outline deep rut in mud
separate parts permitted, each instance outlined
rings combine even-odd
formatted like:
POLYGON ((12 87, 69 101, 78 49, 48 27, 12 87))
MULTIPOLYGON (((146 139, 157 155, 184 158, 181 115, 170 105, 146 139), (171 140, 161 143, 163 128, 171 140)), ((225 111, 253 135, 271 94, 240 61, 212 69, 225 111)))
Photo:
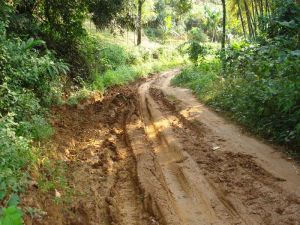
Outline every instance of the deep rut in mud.
MULTIPOLYGON (((26 224, 107 225, 159 225, 256 224, 284 225, 289 224, 298 225, 300 220, 299 175, 289 168, 289 162, 279 160, 283 173, 276 173, 268 170, 268 160, 265 167, 259 163, 260 157, 253 154, 241 141, 244 137, 237 131, 227 129, 236 139, 232 140, 225 135, 214 130, 207 121, 199 116, 201 111, 192 95, 184 90, 169 87, 170 78, 179 72, 175 70, 157 75, 144 81, 125 87, 111 89, 102 99, 91 99, 77 107, 61 107, 54 110, 55 114, 60 115, 53 121, 57 131, 53 141, 56 150, 68 165, 69 181, 74 190, 71 203, 57 206, 44 196, 35 196, 27 199, 30 204, 47 210, 48 215, 41 220, 28 219, 26 224), (195 103, 195 109, 182 100, 195 103), (239 143, 239 149, 234 146, 235 142, 239 143)), ((268 148, 256 141, 256 145, 268 148)))

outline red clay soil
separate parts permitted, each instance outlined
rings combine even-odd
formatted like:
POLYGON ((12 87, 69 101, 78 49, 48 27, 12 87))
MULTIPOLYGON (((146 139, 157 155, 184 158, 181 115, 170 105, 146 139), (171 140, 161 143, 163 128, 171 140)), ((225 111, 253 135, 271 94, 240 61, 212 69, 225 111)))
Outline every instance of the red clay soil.
POLYGON ((285 159, 271 147, 242 133, 237 127, 229 123, 199 103, 190 92, 184 89, 171 87, 170 80, 178 71, 174 70, 126 87, 113 88, 102 97, 91 99, 75 107, 63 106, 53 109, 53 122, 56 132, 49 147, 52 153, 66 165, 68 183, 72 191, 71 195, 59 190, 44 194, 37 184, 32 185, 24 198, 24 204, 47 213, 38 217, 26 216, 26 224, 42 225, 149 225, 153 224, 170 225, 244 224, 295 225, 300 224, 300 179, 298 166, 285 159), (68 201, 53 201, 55 196, 68 201))

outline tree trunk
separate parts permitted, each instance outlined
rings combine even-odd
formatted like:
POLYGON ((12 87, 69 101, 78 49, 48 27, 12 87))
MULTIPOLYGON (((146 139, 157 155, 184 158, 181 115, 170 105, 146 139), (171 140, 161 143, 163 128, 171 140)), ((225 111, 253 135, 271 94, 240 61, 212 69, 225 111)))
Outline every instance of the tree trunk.
POLYGON ((259 18, 258 5, 258 1, 257 3, 258 0, 254 0, 255 6, 255 11, 258 24, 257 24, 259 27, 259 21, 260 23, 259 18))
POLYGON ((222 71, 224 75, 226 70, 225 53, 226 55, 225 49, 226 33, 226 4, 225 0, 222 0, 223 16, 222 25, 223 29, 222 36, 221 44, 222 64, 222 71))
POLYGON ((138 12, 137 27, 137 45, 140 45, 142 40, 141 41, 142 35, 142 6, 144 2, 144 0, 138 0, 138 12))
POLYGON ((242 26, 244 37, 245 38, 246 38, 246 34, 244 21, 241 8, 240 4, 240 0, 237 1, 238 5, 238 14, 239 14, 242 26))
POLYGON ((263 0, 259 0, 260 16, 263 16, 264 15, 264 11, 263 0))
POLYGON ((254 0, 251 0, 252 14, 253 23, 254 27, 254 32, 256 36, 257 33, 257 20, 255 12, 254 0))
POLYGON ((258 0, 254 0, 255 9, 256 17, 258 18, 259 17, 258 6, 259 2, 258 4, 258 0))
POLYGON ((244 4, 245 8, 247 21, 249 33, 250 38, 252 38, 254 34, 252 26, 252 22, 250 13, 248 5, 246 1, 247 0, 244 0, 244 4))
POLYGON ((270 16, 270 7, 269 2, 270 1, 266 0, 265 4, 266 6, 265 5, 266 10, 266 14, 269 16, 270 16))

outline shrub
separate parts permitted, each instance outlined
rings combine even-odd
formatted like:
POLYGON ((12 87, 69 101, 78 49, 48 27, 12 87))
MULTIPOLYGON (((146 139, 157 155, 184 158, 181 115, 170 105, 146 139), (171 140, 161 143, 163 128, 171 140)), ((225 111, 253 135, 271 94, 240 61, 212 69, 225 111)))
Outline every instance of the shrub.
POLYGON ((1 75, 0 80, 0 204, 5 207, 0 213, 0 223, 8 225, 7 221, 15 221, 15 224, 21 224, 21 215, 16 207, 11 209, 10 203, 12 196, 25 188, 29 177, 29 170, 32 164, 36 160, 37 154, 35 150, 31 145, 32 139, 40 140, 46 138, 54 132, 45 118, 47 107, 56 102, 60 96, 62 87, 59 83, 60 79, 59 75, 66 73, 68 70, 68 65, 55 58, 54 53, 46 50, 38 52, 37 48, 45 44, 43 41, 31 39, 24 41, 17 38, 13 39, 6 38, 5 32, 0 35, 0 71, 1 75))
POLYGON ((207 54, 208 52, 208 47, 196 41, 189 41, 180 46, 179 49, 182 54, 186 54, 188 55, 190 60, 195 64, 197 64, 199 60, 202 61, 207 54))
POLYGON ((59 75, 68 72, 68 66, 60 60, 57 60, 52 52, 47 51, 43 53, 38 52, 34 47, 45 44, 42 41, 30 39, 26 41, 18 39, 11 40, 1 35, 0 51, 2 52, 0 59, 0 71, 2 75, 0 79, 0 113, 5 116, 10 113, 14 113, 14 122, 21 124, 16 132, 20 135, 30 136, 37 139, 42 138, 51 133, 50 129, 46 121, 43 117, 45 113, 45 108, 58 101, 60 97, 62 87, 60 83, 59 75))
POLYGON ((18 124, 13 120, 13 114, 9 114, 0 119, 0 201, 4 200, 5 197, 13 192, 18 192, 23 190, 25 184, 28 177, 28 168, 33 161, 34 157, 32 150, 30 146, 30 142, 25 138, 21 136, 17 136, 16 132, 18 128, 18 124))
POLYGON ((3 208, 0 212, 0 225, 22 225, 23 223, 22 215, 23 215, 22 211, 18 208, 15 206, 10 206, 6 208, 3 208))
MULTIPOLYGON (((90 94, 91 96, 91 91, 88 89, 84 87, 83 88, 77 91, 71 93, 70 97, 68 98, 67 103, 69 105, 75 105, 79 103, 83 100, 87 98, 90 94)), ((102 90, 104 89, 98 88, 100 89, 96 88, 94 89, 102 90)))
POLYGON ((218 75, 220 71, 220 60, 218 59, 212 58, 214 59, 209 59, 202 63, 197 66, 191 66, 187 67, 177 76, 172 80, 172 85, 176 85, 183 86, 190 88, 195 91, 198 96, 205 97, 209 93, 214 84, 218 81, 219 81, 219 77, 218 75))
POLYGON ((278 143, 289 145, 299 149, 300 145, 300 109, 299 105, 300 99, 300 79, 299 75, 300 67, 300 58, 297 50, 286 48, 284 40, 277 40, 264 45, 253 43, 235 43, 227 49, 227 74, 223 77, 219 77, 219 62, 207 60, 203 61, 200 65, 187 68, 178 76, 172 82, 177 85, 183 85, 193 89, 201 100, 214 107, 231 113, 232 117, 247 127, 254 132, 264 137, 275 141, 278 143))
POLYGON ((110 69, 116 69, 118 66, 125 65, 126 61, 126 54, 123 48, 117 45, 113 44, 107 44, 101 48, 99 56, 101 65, 103 66, 103 71, 110 69))
POLYGON ((109 70, 102 75, 100 75, 97 77, 96 78, 92 85, 93 89, 103 90, 109 87, 116 85, 120 85, 125 84, 131 81, 135 80, 135 79, 137 76, 137 72, 132 68, 128 66, 123 66, 119 67, 115 70, 109 70))
POLYGON ((188 33, 188 37, 190 41, 191 40, 198 42, 206 42, 208 38, 207 36, 201 28, 196 27, 192 28, 188 33))

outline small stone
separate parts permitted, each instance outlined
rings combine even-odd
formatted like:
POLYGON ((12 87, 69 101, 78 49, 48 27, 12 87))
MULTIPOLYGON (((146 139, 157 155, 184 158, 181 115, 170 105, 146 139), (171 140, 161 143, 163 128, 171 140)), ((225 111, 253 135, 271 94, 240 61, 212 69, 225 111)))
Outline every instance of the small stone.
POLYGON ((211 149, 215 151, 220 149, 220 147, 219 146, 215 146, 211 149))
POLYGON ((55 189, 55 197, 57 198, 61 198, 61 193, 59 192, 55 189))

